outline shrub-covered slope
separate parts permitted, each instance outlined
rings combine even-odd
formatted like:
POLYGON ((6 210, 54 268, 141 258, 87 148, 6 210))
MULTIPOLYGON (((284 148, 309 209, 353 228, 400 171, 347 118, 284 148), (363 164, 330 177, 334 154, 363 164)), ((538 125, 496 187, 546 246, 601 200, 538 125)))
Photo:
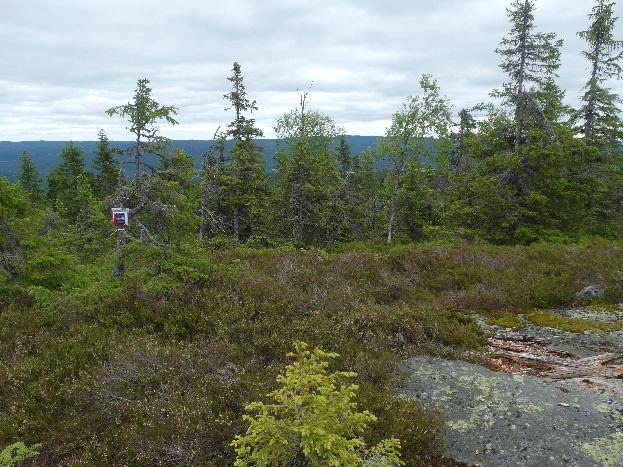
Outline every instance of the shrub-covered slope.
POLYGON ((91 266, 83 265, 49 273, 64 274, 65 287, 45 287, 40 275, 4 289, 0 325, 0 446, 22 439, 28 444, 42 442, 41 454, 35 462, 42 465, 79 464, 149 465, 164 464, 226 465, 234 459, 230 441, 246 428, 241 416, 245 403, 263 398, 275 385, 275 375, 285 366, 284 357, 296 339, 340 354, 337 367, 358 372, 359 404, 379 416, 371 443, 389 436, 401 439, 404 459, 411 465, 430 465, 440 452, 439 431, 442 423, 439 416, 393 396, 396 363, 406 354, 425 353, 464 355, 481 347, 483 334, 465 313, 474 309, 505 310, 569 304, 575 300, 575 291, 590 282, 600 282, 612 302, 623 298, 620 265, 623 259, 623 249, 619 244, 606 243, 590 246, 536 245, 528 247, 498 247, 467 245, 420 245, 390 250, 328 254, 321 251, 283 250, 232 250, 220 253, 193 246, 163 249, 131 245, 124 280, 111 279, 112 260, 91 266))

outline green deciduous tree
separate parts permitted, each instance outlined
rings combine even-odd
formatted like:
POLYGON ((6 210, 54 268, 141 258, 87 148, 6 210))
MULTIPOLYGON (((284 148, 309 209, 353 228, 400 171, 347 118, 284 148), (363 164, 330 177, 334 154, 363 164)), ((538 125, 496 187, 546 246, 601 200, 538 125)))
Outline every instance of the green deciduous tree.
POLYGON ((430 75, 423 75, 420 81, 422 96, 408 97, 402 108, 393 115, 391 125, 387 130, 385 137, 379 144, 379 152, 385 157, 389 164, 385 182, 387 214, 386 229, 386 240, 388 244, 392 243, 397 225, 405 219, 400 210, 400 199, 406 196, 405 190, 409 190, 413 186, 405 185, 404 177, 407 170, 413 175, 422 169, 420 157, 426 156, 430 159, 439 156, 448 137, 450 127, 452 123, 449 102, 445 97, 441 96, 438 84, 430 75))
POLYGON ((273 403, 254 402, 248 405, 245 410, 256 414, 243 416, 250 426, 245 434, 237 437, 232 444, 236 449, 237 455, 236 466, 284 466, 288 465, 329 466, 362 466, 368 461, 373 465, 398 466, 403 465, 400 459, 400 441, 392 438, 382 441, 371 449, 367 448, 362 436, 370 423, 376 421, 376 417, 368 411, 358 412, 354 399, 358 387, 347 381, 357 374, 349 372, 328 372, 329 361, 337 357, 336 353, 327 353, 317 349, 310 351, 304 343, 297 342, 293 353, 288 355, 295 360, 277 379, 281 387, 269 395, 273 403))

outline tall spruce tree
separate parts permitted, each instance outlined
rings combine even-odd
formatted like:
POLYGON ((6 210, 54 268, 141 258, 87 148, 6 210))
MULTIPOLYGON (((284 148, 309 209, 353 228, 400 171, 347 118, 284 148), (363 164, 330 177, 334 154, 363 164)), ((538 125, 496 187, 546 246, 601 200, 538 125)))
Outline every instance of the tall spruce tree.
POLYGON ((29 198, 33 203, 41 200, 42 192, 41 180, 39 176, 37 168, 27 152, 23 151, 20 157, 20 164, 18 180, 26 193, 28 193, 29 198))
POLYGON ((340 175, 344 180, 353 169, 354 158, 351 153, 351 150, 345 135, 340 136, 340 137, 337 149, 338 158, 339 162, 340 175))
MULTIPOLYGON (((105 112, 110 116, 117 116, 128 119, 128 130, 133 134, 134 143, 130 146, 119 151, 129 157, 129 162, 134 166, 133 183, 136 187, 138 196, 144 198, 145 192, 143 185, 145 180, 154 171, 145 161, 145 153, 151 153, 158 154, 163 152, 169 140, 159 134, 158 121, 165 121, 172 125, 179 123, 173 118, 177 113, 177 108, 159 104, 152 96, 152 90, 149 86, 149 79, 143 78, 138 80, 136 89, 133 97, 133 101, 126 104, 110 108, 105 112)), ((141 199, 139 205, 147 201, 146 199, 141 199)))
POLYGON ((232 105, 224 110, 234 110, 234 120, 228 124, 226 135, 232 138, 236 141, 240 140, 251 139, 264 136, 262 130, 255 127, 255 120, 247 117, 245 113, 251 113, 258 108, 255 100, 249 100, 245 86, 240 64, 235 61, 232 68, 233 75, 227 78, 232 84, 232 90, 222 97, 232 105))
POLYGON ((84 151, 78 147, 72 142, 70 142, 62 148, 60 155, 62 163, 52 169, 48 176, 48 194, 49 198, 57 203, 61 202, 71 220, 76 220, 80 211, 78 187, 78 179, 85 174, 84 151))
POLYGON ((95 156, 93 162, 93 167, 97 170, 96 181, 97 193, 100 198, 106 198, 113 194, 118 187, 120 181, 121 173, 120 166, 111 147, 107 136, 103 129, 98 132, 98 140, 95 151, 95 156))
POLYGON ((623 41, 614 39, 614 27, 618 18, 614 16, 613 10, 615 3, 607 0, 597 0, 589 16, 591 23, 587 30, 579 32, 578 35, 587 42, 588 50, 582 52, 589 63, 590 71, 590 76, 584 88, 581 107, 577 115, 582 121, 580 130, 589 144, 605 144, 610 147, 620 145, 623 137, 623 125, 619 116, 621 98, 604 84, 608 79, 620 79, 623 71, 620 62, 623 57, 623 41))
POLYGON ((555 33, 543 33, 535 31, 534 18, 535 2, 531 0, 514 0, 507 11, 511 27, 511 31, 502 40, 496 51, 502 58, 501 68, 508 76, 510 81, 504 84, 502 89, 494 91, 493 95, 503 98, 506 104, 510 105, 514 110, 515 124, 515 132, 514 145, 518 147, 525 142, 525 134, 530 120, 535 118, 547 127, 548 122, 538 101, 535 97, 535 92, 555 76, 560 64, 560 49, 562 45, 562 40, 558 40, 555 33))
MULTIPOLYGON (((127 119, 128 127, 134 138, 134 143, 128 147, 119 150, 119 153, 128 157, 126 161, 134 166, 134 173, 132 179, 116 191, 111 201, 112 206, 128 208, 131 220, 129 225, 138 240, 160 245, 159 239, 153 235, 149 227, 156 224, 156 230, 161 232, 164 228, 166 221, 176 209, 175 205, 168 204, 161 199, 162 189, 157 171, 145 161, 146 154, 155 154, 160 158, 162 167, 165 158, 173 156, 167 150, 170 140, 159 133, 158 122, 164 121, 172 125, 178 124, 174 117, 177 113, 177 107, 160 105, 153 97, 148 78, 138 79, 132 102, 111 108, 105 112, 110 116, 119 116, 127 119)), ((127 241, 128 233, 125 229, 118 229, 117 234, 117 251, 118 259, 113 273, 116 277, 124 274, 123 248, 127 241)))
POLYGON ((477 122, 469 109, 463 109, 458 113, 459 119, 456 132, 452 133, 453 148, 450 155, 450 171, 455 174, 469 170, 472 164, 472 160, 470 152, 470 141, 474 138, 474 133, 477 127, 477 122))
POLYGON ((234 236, 238 241, 243 241, 254 235, 258 234, 267 200, 267 176, 260 148, 255 142, 255 138, 263 136, 263 131, 255 126, 255 120, 245 115, 258 109, 255 101, 248 98, 240 65, 235 61, 232 69, 233 75, 227 79, 232 83, 232 90, 223 97, 231 104, 227 110, 234 110, 234 119, 228 126, 224 136, 234 139, 228 162, 225 167, 224 191, 225 201, 229 208, 228 218, 234 236))

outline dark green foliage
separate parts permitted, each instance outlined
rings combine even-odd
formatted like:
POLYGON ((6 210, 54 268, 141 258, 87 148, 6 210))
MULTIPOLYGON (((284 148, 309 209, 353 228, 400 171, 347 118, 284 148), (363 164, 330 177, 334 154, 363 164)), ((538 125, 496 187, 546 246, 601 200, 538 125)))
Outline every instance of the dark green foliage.
POLYGON ((252 237, 262 236, 268 205, 268 178, 261 153, 261 149, 255 142, 255 138, 262 136, 262 131, 254 126, 256 121, 244 115, 258 109, 255 102, 247 97, 240 65, 236 61, 232 69, 233 75, 227 79, 232 83, 232 90, 223 97, 232 105, 228 110, 234 110, 234 120, 227 125, 228 130, 216 136, 215 145, 205 154, 202 171, 202 191, 200 212, 202 219, 200 234, 201 238, 210 230, 213 235, 230 234, 238 241, 245 241, 252 237), (225 142, 227 138, 234 139, 230 153, 225 154, 225 142))
POLYGON ((620 79, 622 71, 620 62, 623 57, 623 41, 615 39, 613 34, 616 21, 613 11, 615 3, 607 0, 597 0, 589 16, 591 23, 588 29, 577 34, 587 42, 589 49, 583 52, 584 57, 588 60, 590 68, 590 76, 584 88, 585 92, 582 97, 582 105, 577 113, 577 117, 582 120, 581 131, 588 142, 599 145, 605 150, 620 149, 623 138, 623 124, 620 118, 620 97, 605 86, 605 81, 609 79, 620 79))
POLYGON ((300 94, 299 107, 285 114, 278 119, 274 130, 283 143, 277 153, 277 174, 274 187, 276 205, 281 220, 278 233, 286 239, 298 246, 307 245, 321 245, 330 246, 342 236, 343 220, 343 207, 340 195, 341 183, 338 158, 331 147, 332 142, 342 131, 329 116, 317 111, 309 110, 307 106, 307 92, 300 94))
POLYGON ((78 179, 82 176, 86 176, 85 171, 84 152, 70 141, 61 151, 60 155, 62 163, 54 168, 50 173, 47 180, 48 188, 48 196, 54 204, 61 204, 66 212, 67 218, 76 222, 80 208, 78 186, 78 179))
POLYGON ((19 170, 18 180, 26 193, 28 193, 30 199, 33 203, 40 202, 43 194, 41 183, 37 169, 26 151, 24 151, 20 157, 20 172, 19 170))
POLYGON ((495 91, 494 95, 503 98, 505 103, 513 108, 515 120, 515 137, 514 144, 516 148, 526 141, 526 131, 535 124, 539 127, 547 128, 549 123, 545 117, 542 105, 538 101, 535 94, 551 83, 553 78, 560 65, 560 49, 562 45, 562 40, 556 40, 556 33, 541 33, 535 31, 534 18, 535 2, 531 0, 514 0, 507 11, 511 27, 510 33, 503 38, 496 52, 502 57, 501 69, 508 75, 510 81, 504 84, 502 90, 495 91))
POLYGON ((100 198, 107 198, 113 194, 120 184, 121 170, 120 166, 109 143, 108 139, 103 129, 98 134, 98 141, 95 152, 95 156, 93 162, 93 167, 97 170, 96 179, 97 193, 100 198))

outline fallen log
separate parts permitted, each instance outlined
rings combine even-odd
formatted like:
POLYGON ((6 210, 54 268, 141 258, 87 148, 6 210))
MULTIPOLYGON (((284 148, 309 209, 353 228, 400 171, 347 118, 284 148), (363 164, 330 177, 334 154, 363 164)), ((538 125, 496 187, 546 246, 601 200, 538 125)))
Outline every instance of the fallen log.
POLYGON ((547 348, 543 343, 528 339, 520 339, 518 335, 513 335, 511 339, 507 339, 506 336, 498 335, 489 338, 489 346, 490 366, 494 369, 511 373, 532 374, 558 380, 576 378, 596 377, 611 378, 623 378, 623 364, 612 363, 623 358, 622 354, 609 353, 583 358, 579 358, 571 353, 547 348))

